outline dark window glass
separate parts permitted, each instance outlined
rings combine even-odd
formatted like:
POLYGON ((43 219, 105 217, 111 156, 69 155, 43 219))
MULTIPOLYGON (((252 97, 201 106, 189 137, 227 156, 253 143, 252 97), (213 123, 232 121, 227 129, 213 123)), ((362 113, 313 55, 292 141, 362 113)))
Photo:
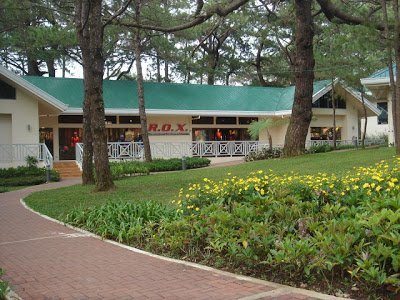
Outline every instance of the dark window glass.
POLYGON ((217 117, 216 120, 216 124, 228 124, 232 125, 233 124, 237 124, 237 118, 235 117, 217 117))
POLYGON ((122 124, 140 124, 140 117, 138 116, 120 116, 119 119, 119 123, 122 124))
MULTIPOLYGON (((331 91, 322 96, 314 102, 313 101, 312 107, 315 108, 333 108, 332 101, 332 95, 331 91)), ((339 95, 335 95, 335 107, 341 109, 345 109, 346 107, 346 101, 339 95)))
POLYGON ((118 123, 116 121, 116 116, 105 116, 105 120, 106 124, 114 124, 118 123))
POLYGON ((248 133, 247 129, 242 128, 238 129, 228 129, 220 128, 222 129, 210 128, 197 128, 192 130, 192 141, 200 141, 204 142, 211 141, 243 141, 252 140, 248 133))
POLYGON ((192 119, 192 124, 214 124, 214 117, 211 117, 207 116, 203 117, 193 116, 192 119))
POLYGON ((239 124, 242 125, 247 125, 253 122, 254 121, 258 121, 258 118, 250 117, 239 117, 239 124))
POLYGON ((380 102, 376 104, 381 113, 380 114, 378 117, 378 124, 388 124, 388 114, 387 110, 388 110, 387 102, 380 102))
POLYGON ((60 115, 58 118, 58 122, 61 123, 69 123, 67 124, 76 123, 83 123, 83 116, 81 115, 60 115))
POLYGON ((16 100, 16 89, 3 81, 0 80, 0 99, 16 100))
MULTIPOLYGON (((330 127, 311 127, 311 140, 332 140, 333 138, 333 132, 334 128, 330 127)), ((341 127, 336 127, 336 140, 341 140, 341 127)))

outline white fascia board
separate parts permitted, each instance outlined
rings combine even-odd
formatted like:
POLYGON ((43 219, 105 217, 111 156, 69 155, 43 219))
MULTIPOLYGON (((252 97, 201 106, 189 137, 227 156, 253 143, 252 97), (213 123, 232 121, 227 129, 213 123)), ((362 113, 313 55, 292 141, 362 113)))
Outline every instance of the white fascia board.
MULTIPOLYGON (((377 115, 378 115, 381 113, 380 110, 367 99, 364 96, 364 103, 368 109, 369 109, 374 113, 377 115)), ((342 85, 347 92, 348 92, 356 99, 361 103, 363 101, 360 95, 356 93, 353 89, 344 85, 342 85)))
MULTIPOLYGON (((277 111, 229 111, 207 110, 174 110, 152 109, 146 109, 146 114, 151 115, 170 115, 193 116, 242 116, 246 117, 261 116, 284 116, 291 115, 291 110, 277 111)), ((105 115, 138 115, 139 113, 138 109, 105 109, 105 115)), ((67 114, 71 115, 76 114, 82 114, 83 110, 80 108, 69 108, 62 114, 67 114)))
POLYGON ((390 79, 387 77, 383 77, 385 78, 366 78, 360 79, 362 85, 369 86, 383 85, 387 85, 390 84, 390 79))
POLYGON ((0 65, 0 74, 10 80, 18 86, 32 94, 61 111, 65 111, 68 107, 68 106, 54 97, 50 95, 24 79, 17 75, 13 72, 8 70, 0 65))

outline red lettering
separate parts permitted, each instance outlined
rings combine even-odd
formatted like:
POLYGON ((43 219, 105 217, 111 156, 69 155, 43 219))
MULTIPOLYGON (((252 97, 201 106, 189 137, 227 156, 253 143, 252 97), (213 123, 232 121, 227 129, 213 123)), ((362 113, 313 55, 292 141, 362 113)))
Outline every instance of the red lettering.
POLYGON ((177 128, 178 126, 177 131, 185 131, 184 126, 187 124, 177 124, 177 128))
POLYGON ((157 131, 158 125, 156 124, 149 124, 148 129, 148 131, 157 131))
POLYGON ((170 131, 171 129, 171 124, 163 124, 161 130, 164 131, 170 131))

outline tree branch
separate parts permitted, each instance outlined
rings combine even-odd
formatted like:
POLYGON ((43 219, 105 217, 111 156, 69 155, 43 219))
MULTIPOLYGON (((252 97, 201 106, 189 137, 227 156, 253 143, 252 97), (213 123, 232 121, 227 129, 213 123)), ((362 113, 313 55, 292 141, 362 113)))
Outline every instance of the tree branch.
MULTIPOLYGON (((203 23, 209 19, 215 14, 221 17, 225 17, 226 16, 248 2, 250 0, 233 0, 229 5, 223 6, 220 4, 211 7, 208 11, 201 12, 198 12, 198 7, 196 10, 197 15, 194 15, 192 20, 186 23, 171 27, 151 26, 153 25, 140 24, 137 22, 131 23, 119 21, 116 21, 116 24, 123 26, 137 28, 142 28, 140 29, 159 31, 167 33, 181 31, 186 29, 191 28, 203 23)), ((200 5, 203 1, 197 1, 197 4, 200 5)))
POLYGON ((117 18, 126 11, 126 10, 132 1, 133 0, 127 0, 125 4, 121 6, 121 8, 115 12, 112 16, 112 17, 105 21, 103 25, 103 30, 104 28, 104 27, 110 24, 117 18))
MULTIPOLYGON (((341 23, 352 25, 360 25, 371 26, 371 20, 368 18, 358 16, 354 16, 350 14, 344 12, 337 7, 329 0, 317 0, 323 12, 330 22, 341 23)), ((378 30, 383 31, 384 29, 384 24, 378 23, 373 26, 378 30)), ((369 15, 369 17, 375 12, 372 10, 369 15)))

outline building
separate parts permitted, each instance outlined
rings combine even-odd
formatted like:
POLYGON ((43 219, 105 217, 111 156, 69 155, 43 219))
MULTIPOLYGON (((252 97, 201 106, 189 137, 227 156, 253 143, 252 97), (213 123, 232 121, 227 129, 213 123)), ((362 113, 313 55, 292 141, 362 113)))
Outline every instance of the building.
POLYGON ((361 79, 361 83, 372 93, 372 97, 373 103, 380 111, 378 115, 369 117, 367 123, 367 132, 369 135, 373 135, 377 136, 382 135, 387 135, 389 140, 389 144, 393 144, 394 142, 393 120, 392 117, 392 95, 390 90, 390 86, 389 69, 385 68, 377 71, 367 78, 361 79))
MULTIPOLYGON (((263 118, 281 119, 290 117, 293 101, 294 87, 279 88, 275 87, 216 86, 147 82, 145 86, 146 110, 148 117, 148 127, 151 143, 185 143, 189 144, 197 142, 249 141, 250 137, 247 130, 251 121, 263 118)), ((34 145, 40 143, 46 146, 55 161, 62 160, 75 159, 75 148, 82 138, 82 115, 83 83, 82 79, 19 76, 0 66, 0 151, 0 155, 0 161, 4 164, 16 160, 10 145, 34 145)), ((140 140, 140 126, 138 111, 136 81, 116 81, 104 80, 105 120, 109 142, 131 142, 140 140)), ((363 114, 363 105, 359 94, 352 89, 336 81, 334 89, 336 97, 336 131, 338 140, 353 140, 359 136, 360 119, 363 114)), ((333 123, 331 95, 332 83, 328 81, 315 81, 313 100, 313 117, 307 140, 327 140, 332 138, 333 123)), ((269 129, 274 145, 283 145, 287 124, 269 129)), ((366 100, 367 115, 372 117, 380 111, 366 100)), ((260 143, 268 143, 267 133, 263 132, 258 139, 260 143)), ((40 155, 45 150, 38 150, 40 155)))

